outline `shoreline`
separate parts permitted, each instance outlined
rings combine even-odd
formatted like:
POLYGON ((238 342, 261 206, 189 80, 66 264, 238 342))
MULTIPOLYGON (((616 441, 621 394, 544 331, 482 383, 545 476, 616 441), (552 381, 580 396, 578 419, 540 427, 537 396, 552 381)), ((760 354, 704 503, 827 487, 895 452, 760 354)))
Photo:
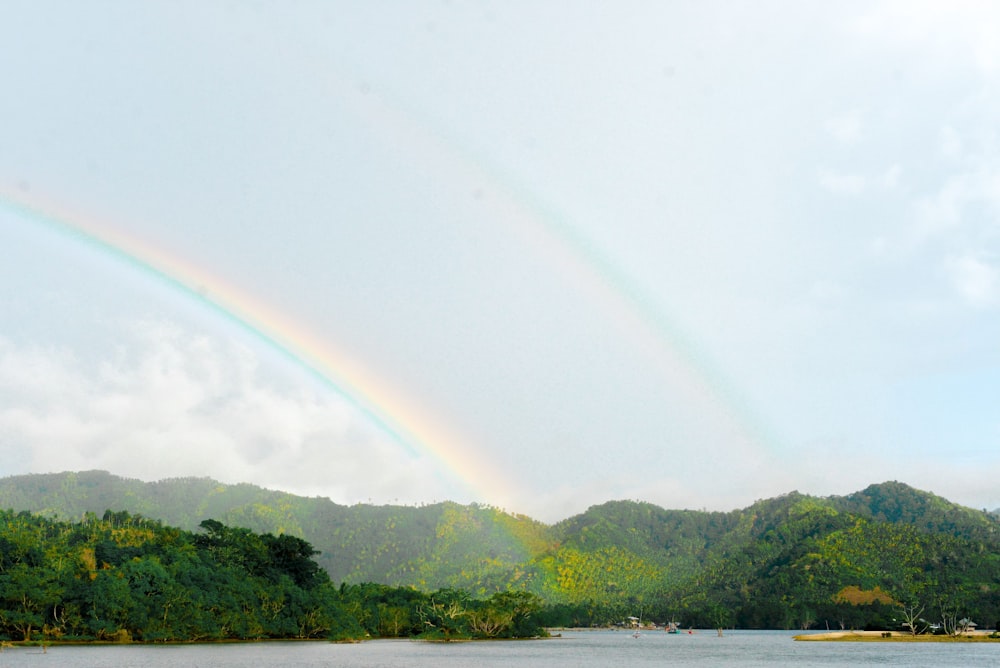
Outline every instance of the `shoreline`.
POLYGON ((325 638, 287 638, 231 639, 183 639, 161 640, 138 640, 118 641, 103 639, 76 639, 14 640, 6 640, 0 641, 0 653, 7 649, 24 648, 39 648, 46 649, 51 647, 68 646, 156 646, 179 645, 218 644, 247 644, 284 642, 297 643, 327 642, 334 643, 347 643, 364 642, 365 639, 332 640, 325 638))
POLYGON ((1000 638, 990 637, 993 632, 981 631, 974 631, 956 636, 924 634, 914 636, 908 633, 894 632, 887 636, 881 631, 835 631, 832 632, 806 633, 792 636, 795 641, 858 642, 958 642, 1000 642, 1000 638))

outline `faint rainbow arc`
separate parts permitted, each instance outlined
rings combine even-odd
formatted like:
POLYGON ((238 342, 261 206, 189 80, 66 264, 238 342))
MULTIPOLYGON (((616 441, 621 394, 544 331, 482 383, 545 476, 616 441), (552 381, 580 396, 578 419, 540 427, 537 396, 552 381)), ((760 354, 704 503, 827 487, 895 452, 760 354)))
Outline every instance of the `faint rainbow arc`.
POLYGON ((424 168, 443 175, 442 181, 480 194, 494 206, 493 214, 523 239, 525 245, 575 281, 584 294, 599 302, 607 315, 627 324, 625 333, 664 374, 674 376, 674 382, 683 383, 706 405, 714 406, 727 423, 730 433, 761 454, 774 456, 782 450, 782 440, 758 412, 754 411, 746 396, 682 327, 621 265, 534 193, 486 159, 475 156, 446 131, 404 109, 400 103, 391 103, 365 86, 361 92, 345 86, 346 94, 340 98, 354 108, 355 114, 380 135, 385 144, 395 149, 406 148, 424 168))
POLYGON ((69 236, 139 271, 150 274, 176 291, 207 306, 308 373, 348 403, 411 456, 430 455, 472 499, 497 504, 510 501, 510 486, 480 458, 470 456, 460 437, 426 417, 426 412, 378 378, 360 363, 285 314, 207 271, 141 240, 74 214, 68 214, 51 204, 44 205, 0 190, 0 202, 20 217, 41 223, 64 236, 69 236))
POLYGON ((566 222, 564 216, 550 210, 530 194, 518 194, 524 206, 535 212, 535 224, 553 239, 552 244, 567 256, 566 269, 587 285, 589 293, 605 302, 607 308, 623 319, 632 321, 629 336, 645 348, 647 357, 665 371, 680 371, 687 377, 688 387, 696 390, 707 400, 723 411, 733 432, 739 432, 747 443, 773 456, 782 449, 782 441, 771 426, 754 410, 746 396, 718 366, 714 360, 664 307, 660 305, 623 266, 566 222))

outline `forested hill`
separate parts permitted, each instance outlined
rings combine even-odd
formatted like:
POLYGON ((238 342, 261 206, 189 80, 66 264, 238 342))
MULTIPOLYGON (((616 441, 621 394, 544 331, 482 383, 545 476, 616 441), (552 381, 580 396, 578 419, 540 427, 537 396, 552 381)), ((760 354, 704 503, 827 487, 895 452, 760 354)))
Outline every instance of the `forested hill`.
POLYGON ((315 558, 335 582, 361 583, 411 584, 428 590, 452 586, 480 593, 502 589, 513 568, 548 548, 549 527, 526 517, 512 515, 490 508, 445 502, 417 507, 407 506, 339 505, 324 497, 303 497, 246 484, 227 485, 207 478, 176 478, 151 483, 115 476, 101 470, 15 476, 0 479, 0 508, 28 511, 46 516, 76 521, 89 512, 101 517, 106 510, 129 512, 187 530, 196 530, 202 520, 213 519, 262 533, 287 534, 308 540, 321 553, 315 558))
POLYGON ((728 512, 668 510, 646 503, 619 501, 605 503, 551 526, 486 507, 442 503, 420 507, 337 505, 327 499, 299 497, 246 485, 225 485, 206 479, 183 479, 149 483, 119 478, 101 471, 12 477, 0 480, 0 507, 78 520, 86 513, 125 510, 190 530, 208 518, 262 532, 302 537, 322 552, 317 559, 335 581, 412 585, 425 591, 453 586, 479 596, 514 588, 536 593, 549 603, 564 606, 575 622, 601 621, 600 616, 643 613, 647 616, 753 627, 807 626, 819 619, 854 626, 869 624, 872 616, 887 615, 905 603, 982 617, 990 626, 1000 615, 1000 523, 993 514, 956 505, 942 498, 896 482, 877 484, 848 496, 812 497, 794 492, 728 512))

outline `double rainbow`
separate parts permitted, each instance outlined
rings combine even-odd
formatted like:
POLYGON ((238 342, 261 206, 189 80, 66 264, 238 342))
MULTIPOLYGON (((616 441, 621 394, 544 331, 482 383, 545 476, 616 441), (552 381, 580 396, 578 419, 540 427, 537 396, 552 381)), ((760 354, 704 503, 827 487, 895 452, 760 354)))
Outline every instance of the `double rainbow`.
MULTIPOLYGON (((548 265, 569 278, 574 287, 587 295, 607 320, 616 324, 631 344, 671 387, 681 388, 686 401, 714 422, 732 448, 757 454, 773 454, 779 440, 757 412, 692 337, 611 258, 585 236, 495 168, 446 140, 446 136, 371 93, 345 92, 340 98, 385 144, 419 162, 422 169, 436 174, 457 193, 476 193, 488 202, 488 216, 521 238, 524 247, 541 255, 548 265)), ((432 456, 470 498, 496 504, 512 501, 513 486, 489 462, 487 453, 469 443, 393 384, 374 374, 352 355, 305 325, 218 275, 118 229, 48 202, 0 190, 0 202, 25 219, 68 235, 137 270, 151 274, 186 296, 205 304, 309 372, 351 404, 413 456, 432 456)), ((330 86, 350 91, 349 85, 330 86)))

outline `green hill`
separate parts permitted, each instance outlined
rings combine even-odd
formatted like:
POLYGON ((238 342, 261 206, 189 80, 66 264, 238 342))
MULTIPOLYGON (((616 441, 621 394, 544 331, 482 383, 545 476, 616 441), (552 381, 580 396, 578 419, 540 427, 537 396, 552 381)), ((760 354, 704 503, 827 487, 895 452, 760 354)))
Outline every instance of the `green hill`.
POLYGON ((547 546, 548 527, 527 517, 510 515, 488 507, 460 505, 448 502, 418 507, 357 505, 343 506, 321 497, 302 497, 245 484, 227 485, 205 478, 181 478, 149 483, 115 476, 102 471, 13 476, 0 480, 0 507, 76 521, 86 513, 124 510, 187 530, 196 530, 200 522, 209 518, 262 533, 287 534, 309 540, 320 553, 316 560, 336 582, 414 585, 427 590, 456 586, 482 595, 505 589, 509 581, 518 579, 518 567, 547 546))
POLYGON ((247 485, 224 485, 208 479, 190 478, 149 483, 95 471, 0 478, 0 506, 74 520, 88 513, 125 510, 192 531, 206 518, 264 533, 287 534, 307 540, 322 553, 316 559, 335 582, 404 585, 427 591, 453 587, 480 596, 517 588, 538 594, 562 615, 561 622, 585 624, 641 613, 645 619, 679 619, 691 624, 779 628, 805 627, 819 623, 849 627, 892 625, 893 612, 905 604, 919 604, 940 618, 956 609, 990 623, 1000 617, 1000 522, 995 514, 966 508, 898 482, 881 483, 846 496, 813 497, 794 492, 729 512, 668 510, 646 503, 612 500, 551 526, 489 507, 445 502, 421 507, 338 505, 325 498, 307 498, 247 485))
POLYGON ((5 648, 14 642, 46 644, 52 642, 172 642, 326 638, 357 640, 376 637, 421 638, 437 640, 536 637, 546 635, 540 624, 541 599, 527 592, 507 591, 479 599, 457 590, 422 592, 409 588, 372 584, 349 586, 335 584, 313 559, 314 549, 307 541, 288 535, 261 534, 208 519, 193 533, 124 511, 106 512, 102 518, 87 512, 79 521, 62 521, 23 511, 0 511, 0 641, 5 648))

